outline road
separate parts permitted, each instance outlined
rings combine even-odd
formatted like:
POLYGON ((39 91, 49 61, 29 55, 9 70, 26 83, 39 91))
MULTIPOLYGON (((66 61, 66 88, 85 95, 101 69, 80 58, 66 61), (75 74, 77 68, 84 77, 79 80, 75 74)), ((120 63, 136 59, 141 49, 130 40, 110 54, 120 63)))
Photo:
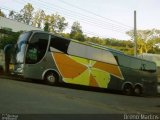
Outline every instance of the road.
POLYGON ((0 113, 6 113, 29 114, 72 114, 113 114, 122 113, 120 114, 129 113, 143 114, 146 113, 156 113, 160 114, 160 97, 143 97, 127 96, 119 94, 108 93, 91 91, 75 89, 71 88, 56 86, 50 86, 31 82, 27 82, 14 80, 4 79, 0 78, 0 113))

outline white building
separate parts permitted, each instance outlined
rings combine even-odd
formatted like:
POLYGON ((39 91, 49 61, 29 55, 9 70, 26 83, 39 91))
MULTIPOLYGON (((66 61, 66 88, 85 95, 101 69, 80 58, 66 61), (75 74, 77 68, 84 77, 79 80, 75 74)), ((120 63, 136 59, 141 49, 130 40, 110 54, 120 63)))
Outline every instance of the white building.
POLYGON ((44 31, 42 29, 28 25, 20 22, 17 22, 17 21, 6 18, 0 16, 0 29, 5 28, 10 29, 14 32, 22 31, 37 30, 41 30, 44 31))
MULTIPOLYGON (((0 29, 5 29, 12 30, 14 32, 24 31, 35 30, 41 30, 44 31, 42 29, 28 25, 20 22, 17 22, 17 21, 6 18, 0 16, 0 29)), ((0 50, 0 67, 3 67, 4 70, 4 55, 3 50, 0 50)), ((0 33, 1 36, 3 33, 0 33)))

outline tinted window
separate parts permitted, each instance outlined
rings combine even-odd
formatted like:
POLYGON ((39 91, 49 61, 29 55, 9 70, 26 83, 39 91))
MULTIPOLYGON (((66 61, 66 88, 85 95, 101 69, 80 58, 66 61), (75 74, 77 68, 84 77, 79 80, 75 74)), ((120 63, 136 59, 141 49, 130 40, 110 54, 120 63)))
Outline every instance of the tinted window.
POLYGON ((155 64, 151 62, 143 61, 142 63, 142 67, 144 71, 153 72, 157 71, 156 70, 156 64, 155 64))
POLYGON ((120 65, 121 66, 130 68, 138 70, 141 70, 142 65, 141 64, 141 60, 133 57, 125 56, 127 55, 121 55, 121 53, 118 57, 118 61, 120 65))
POLYGON ((67 53, 68 48, 70 41, 64 38, 56 37, 57 36, 52 36, 50 46, 53 47, 58 50, 62 52, 67 53))
POLYGON ((48 41, 49 35, 44 33, 37 33, 31 38, 31 42, 30 40, 29 45, 27 50, 26 59, 26 63, 30 64, 34 64, 40 61, 44 56, 45 55, 48 43, 48 41))
POLYGON ((126 67, 130 67, 131 65, 130 57, 123 55, 120 54, 116 56, 118 56, 118 59, 120 66, 126 67))
POLYGON ((131 68, 138 70, 141 70, 141 60, 134 58, 130 58, 131 66, 131 68))

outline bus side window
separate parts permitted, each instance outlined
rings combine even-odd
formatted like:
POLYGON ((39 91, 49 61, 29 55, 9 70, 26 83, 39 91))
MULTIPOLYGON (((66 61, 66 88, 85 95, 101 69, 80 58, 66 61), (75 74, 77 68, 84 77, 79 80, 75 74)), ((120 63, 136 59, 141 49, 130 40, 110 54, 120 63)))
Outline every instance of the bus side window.
POLYGON ((68 48, 70 41, 64 38, 53 36, 52 36, 50 44, 50 47, 52 47, 62 52, 67 53, 68 48))
POLYGON ((44 56, 46 52, 47 48, 49 35, 48 34, 40 33, 36 33, 32 38, 30 42, 27 50, 26 59, 26 63, 30 64, 34 64, 40 61, 44 56))
POLYGON ((26 59, 26 63, 36 63, 37 59, 37 48, 35 48, 33 44, 30 44, 27 51, 26 59))
POLYGON ((152 72, 156 72, 156 65, 153 63, 148 62, 144 61, 143 62, 142 67, 143 65, 143 71, 152 72))
POLYGON ((141 70, 142 68, 142 61, 136 58, 130 58, 131 66, 131 68, 137 70, 141 70))

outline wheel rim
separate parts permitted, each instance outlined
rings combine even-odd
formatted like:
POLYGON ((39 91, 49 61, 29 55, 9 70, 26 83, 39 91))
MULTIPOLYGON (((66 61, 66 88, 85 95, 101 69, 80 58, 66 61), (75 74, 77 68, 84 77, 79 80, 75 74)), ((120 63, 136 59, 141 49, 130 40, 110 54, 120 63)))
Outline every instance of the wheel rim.
POLYGON ((47 80, 51 83, 55 83, 56 79, 53 74, 50 74, 47 76, 47 80))
POLYGON ((125 88, 125 92, 128 96, 129 95, 131 91, 130 88, 125 88))
POLYGON ((141 93, 141 89, 137 87, 137 89, 136 87, 134 91, 136 95, 140 95, 141 93))
POLYGON ((132 93, 132 89, 131 86, 128 86, 128 85, 124 87, 124 94, 129 95, 133 94, 132 93))

